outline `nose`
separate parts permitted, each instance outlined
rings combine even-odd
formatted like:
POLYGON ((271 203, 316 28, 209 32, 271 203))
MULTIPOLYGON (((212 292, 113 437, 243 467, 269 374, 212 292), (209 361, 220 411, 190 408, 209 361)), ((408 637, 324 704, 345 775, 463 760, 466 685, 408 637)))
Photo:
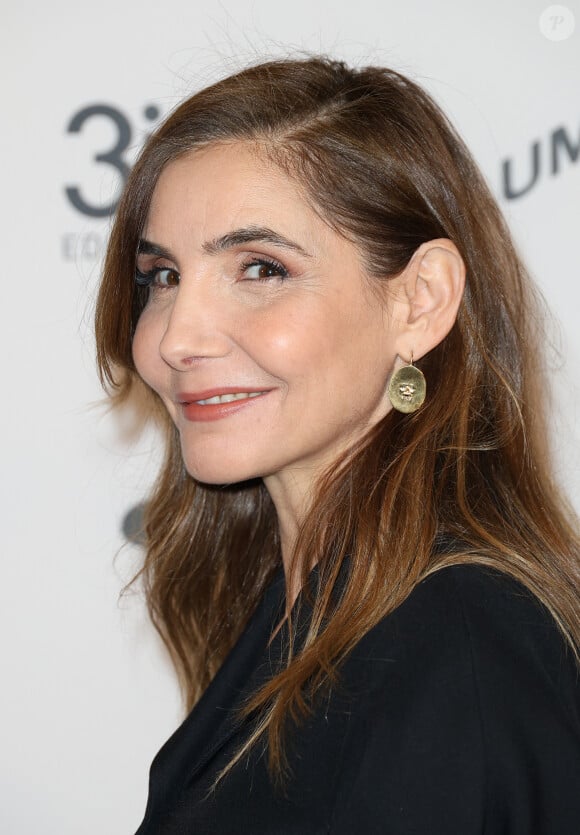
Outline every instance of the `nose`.
POLYGON ((170 309, 165 329, 160 344, 160 354, 166 363, 177 370, 185 370, 198 360, 226 356, 231 349, 231 340, 227 333, 226 321, 222 301, 196 278, 188 282, 183 275, 170 309))

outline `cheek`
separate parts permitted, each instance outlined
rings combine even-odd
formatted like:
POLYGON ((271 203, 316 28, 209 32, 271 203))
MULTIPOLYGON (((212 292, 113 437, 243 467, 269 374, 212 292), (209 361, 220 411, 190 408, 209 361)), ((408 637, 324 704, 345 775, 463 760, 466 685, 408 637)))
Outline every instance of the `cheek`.
POLYGON ((364 327, 351 310, 345 310, 340 306, 310 304, 281 316, 269 327, 262 328, 263 343, 273 360, 294 377, 329 378, 344 372, 345 368, 359 369, 359 347, 366 333, 364 327))
POLYGON ((336 349, 340 344, 343 331, 338 322, 335 312, 324 306, 313 304, 312 299, 307 298, 305 303, 298 305, 283 305, 272 314, 257 321, 247 332, 251 340, 259 344, 264 357, 268 357, 273 370, 276 365, 280 371, 291 371, 293 376, 297 374, 312 372, 318 363, 335 355, 336 349))

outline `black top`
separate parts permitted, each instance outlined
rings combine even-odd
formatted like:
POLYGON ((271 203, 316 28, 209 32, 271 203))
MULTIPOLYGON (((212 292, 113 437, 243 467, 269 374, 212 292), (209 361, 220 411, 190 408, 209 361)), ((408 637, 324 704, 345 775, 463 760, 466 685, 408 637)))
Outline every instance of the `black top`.
POLYGON ((236 706, 278 667, 285 635, 282 629, 268 648, 269 636, 281 617, 284 591, 283 574, 276 577, 238 642, 197 706, 157 755, 152 765, 147 812, 137 835, 262 835, 268 834, 395 835, 580 835, 580 688, 578 671, 549 614, 523 587, 504 576, 476 566, 456 566, 443 569, 422 582, 395 612, 378 624, 358 644, 340 669, 340 686, 332 690, 305 724, 286 733, 292 774, 284 792, 275 789, 269 778, 263 746, 258 745, 208 794, 215 777, 247 736, 251 722, 239 723, 236 706))

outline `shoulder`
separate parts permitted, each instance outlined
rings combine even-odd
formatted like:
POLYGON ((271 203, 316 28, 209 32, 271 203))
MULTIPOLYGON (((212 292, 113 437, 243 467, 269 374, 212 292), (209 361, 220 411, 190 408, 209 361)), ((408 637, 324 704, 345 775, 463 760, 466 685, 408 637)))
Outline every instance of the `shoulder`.
POLYGON ((440 569, 421 581, 396 611, 382 620, 361 642, 354 654, 369 661, 390 651, 393 663, 390 675, 398 668, 398 674, 407 680, 419 674, 423 684, 432 679, 466 677, 472 681, 481 704, 494 699, 503 688, 512 687, 511 696, 518 701, 524 694, 527 701, 556 697, 579 722, 580 680, 576 663, 550 612, 526 587, 501 572, 473 564, 463 564, 440 569))
POLYGON ((406 638, 418 647, 423 644, 431 645, 441 640, 453 644, 455 649, 467 642, 472 652, 505 651, 513 643, 518 644, 520 650, 532 647, 547 660, 551 656, 560 658, 567 653, 566 645, 552 616, 542 603, 523 585, 502 572, 474 564, 461 564, 442 568, 429 575, 417 585, 407 599, 390 615, 383 619, 374 630, 374 639, 393 637, 406 638))
POLYGON ((411 609, 421 607, 429 617, 441 618, 442 613, 454 614, 463 619, 467 616, 477 616, 495 624, 498 618, 514 625, 523 621, 540 624, 551 629, 554 625, 553 619, 543 605, 526 587, 503 572, 476 564, 460 564, 445 567, 435 571, 420 582, 400 608, 403 614, 407 607, 411 609))
MULTIPOLYGON (((354 699, 351 741, 353 785, 362 786, 389 815, 397 817, 414 832, 456 832, 574 833, 580 808, 580 691, 577 667, 549 612, 525 587, 503 574, 473 565, 459 565, 439 570, 418 584, 410 596, 362 639, 345 666, 346 685, 354 699)), ((348 812, 359 814, 358 791, 345 789, 348 812)))

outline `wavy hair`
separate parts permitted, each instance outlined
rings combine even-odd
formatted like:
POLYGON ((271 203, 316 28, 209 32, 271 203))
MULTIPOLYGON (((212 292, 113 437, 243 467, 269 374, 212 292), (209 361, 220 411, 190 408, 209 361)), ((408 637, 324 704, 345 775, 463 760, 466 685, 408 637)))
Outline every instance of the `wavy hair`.
MULTIPOLYGON (((403 270, 420 244, 440 237, 454 241, 466 264, 467 284, 456 322, 447 337, 418 363, 429 383, 428 402, 411 416, 391 411, 318 480, 293 553, 304 584, 314 563, 319 565, 307 635, 291 646, 283 669, 255 694, 245 710, 260 718, 239 756, 265 732, 272 773, 284 773, 283 735, 288 720, 301 721, 319 693, 338 676, 340 663, 365 633, 396 608, 425 576, 453 563, 476 563, 495 568, 520 581, 549 609, 576 656, 580 642, 579 546, 574 517, 552 478, 543 406, 545 399, 543 308, 511 241, 507 226, 471 155, 440 109, 420 86, 393 70, 377 67, 351 68, 339 61, 316 57, 267 62, 248 68, 186 99, 147 141, 127 183, 112 230, 96 311, 97 352, 101 379, 112 397, 122 400, 140 382, 131 356, 132 335, 147 298, 134 281, 136 253, 157 179, 167 163, 199 147, 224 141, 254 141, 305 191, 312 206, 326 222, 357 245, 372 281, 379 287, 403 270)), ((219 488, 195 482, 184 469, 177 433, 166 414, 157 408, 166 429, 166 457, 146 510, 146 554, 141 573, 152 619, 174 660, 188 708, 195 704, 240 634, 282 559, 274 506, 261 480, 219 488)))

